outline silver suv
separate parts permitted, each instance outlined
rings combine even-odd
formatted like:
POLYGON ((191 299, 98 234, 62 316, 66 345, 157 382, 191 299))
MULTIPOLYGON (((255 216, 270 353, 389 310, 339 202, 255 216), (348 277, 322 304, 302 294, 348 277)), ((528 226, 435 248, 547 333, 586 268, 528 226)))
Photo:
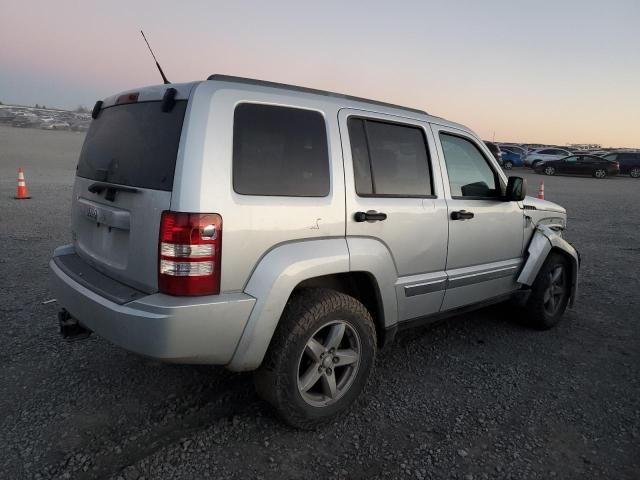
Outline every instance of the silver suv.
POLYGON ((256 370, 256 389, 290 425, 309 428, 347 408, 362 391, 374 367, 376 352, 390 343, 398 330, 512 298, 533 327, 553 327, 576 297, 579 256, 562 236, 567 214, 559 205, 525 196, 526 185, 520 177, 506 177, 482 141, 468 128, 417 110, 322 91, 214 74, 207 81, 148 87, 116 95, 97 103, 78 163, 72 202, 72 244, 57 248, 50 263, 55 294, 63 309, 58 316, 62 334, 73 339, 93 332, 134 353, 170 362, 223 365, 234 371, 256 370))

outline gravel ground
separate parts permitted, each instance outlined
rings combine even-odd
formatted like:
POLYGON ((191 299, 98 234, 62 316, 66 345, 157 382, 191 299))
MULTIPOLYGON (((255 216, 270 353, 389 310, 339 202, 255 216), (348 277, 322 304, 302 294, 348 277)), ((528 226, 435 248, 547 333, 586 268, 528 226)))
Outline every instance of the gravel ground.
MULTIPOLYGON (((0 478, 196 479, 201 478, 514 478, 640 478, 640 306, 638 301, 640 254, 639 182, 629 178, 606 179, 545 177, 546 198, 564 205, 570 212, 568 235, 584 256, 580 300, 558 328, 544 333, 523 328, 501 308, 486 309, 433 326, 402 333, 391 348, 382 353, 368 391, 346 416, 314 432, 298 432, 282 425, 253 393, 251 374, 232 374, 220 368, 162 365, 127 353, 94 336, 84 342, 64 343, 58 336, 55 316, 58 306, 41 302, 53 297, 49 291, 47 261, 54 247, 69 241, 69 212, 72 177, 83 134, 0 128, 0 306, 4 325, 0 334, 0 478), (15 202, 16 168, 24 166, 32 200, 15 202)), ((525 172, 533 191, 541 177, 525 172)))

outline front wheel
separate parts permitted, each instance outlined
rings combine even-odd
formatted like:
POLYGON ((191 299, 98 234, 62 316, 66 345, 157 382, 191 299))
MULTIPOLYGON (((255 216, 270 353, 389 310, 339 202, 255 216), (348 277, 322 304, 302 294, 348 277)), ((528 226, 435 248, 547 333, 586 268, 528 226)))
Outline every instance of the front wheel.
POLYGON ((593 174, 594 177, 597 178, 601 179, 606 178, 607 174, 607 171, 604 169, 596 169, 593 174))
POLYGON ((631 177, 636 178, 640 178, 640 167, 635 167, 631 169, 629 173, 631 177))
POLYGON ((504 168, 508 170, 512 169, 513 167, 513 162, 511 161, 508 161, 504 162, 504 168))
POLYGON ((258 394, 272 405, 285 422, 297 428, 312 428, 330 419, 348 408, 360 394, 366 385, 374 366, 376 351, 376 334, 372 319, 366 308, 354 298, 336 291, 325 289, 305 289, 293 295, 279 324, 262 365, 255 375, 255 383, 258 394))
POLYGON ((539 272, 533 284, 531 293, 525 307, 525 313, 529 324, 535 328, 544 330, 554 327, 561 319, 568 304, 571 292, 570 266, 566 257, 558 253, 551 253, 546 260, 539 272))

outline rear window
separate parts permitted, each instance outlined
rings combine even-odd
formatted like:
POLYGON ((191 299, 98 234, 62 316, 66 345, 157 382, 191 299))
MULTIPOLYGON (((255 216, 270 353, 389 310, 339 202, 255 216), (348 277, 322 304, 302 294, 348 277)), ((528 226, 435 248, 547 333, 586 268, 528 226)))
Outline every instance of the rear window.
POLYGON ((93 180, 142 188, 171 191, 172 187, 178 149, 187 102, 187 100, 177 101, 171 112, 161 112, 161 101, 134 103, 109 107, 102 110, 97 118, 92 121, 83 146, 77 168, 77 176, 93 180))
POLYGON ((279 196, 323 197, 328 195, 330 188, 329 161, 326 126, 323 115, 315 111, 279 106, 246 103, 236 106, 234 118, 233 149, 233 184, 235 192, 246 195, 279 196))

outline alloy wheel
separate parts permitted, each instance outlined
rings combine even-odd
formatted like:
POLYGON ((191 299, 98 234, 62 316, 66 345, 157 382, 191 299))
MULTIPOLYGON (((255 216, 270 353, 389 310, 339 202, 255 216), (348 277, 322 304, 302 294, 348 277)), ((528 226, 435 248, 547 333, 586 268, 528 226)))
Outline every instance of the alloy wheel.
POLYGON ((355 380, 360 362, 361 344, 358 334, 354 328, 344 321, 339 320, 328 323, 319 328, 310 338, 306 344, 298 362, 297 381, 298 391, 305 402, 315 407, 323 407, 333 404, 346 393, 355 380))
POLYGON ((544 308, 547 314, 554 316, 561 307, 566 293, 565 270, 563 265, 557 265, 548 273, 548 283, 543 298, 544 308))
POLYGON ((546 175, 554 175, 555 173, 555 168, 550 166, 546 166, 548 167, 545 167, 544 172, 546 175))
POLYGON ((606 170, 602 169, 597 169, 594 174, 595 177, 598 178, 605 178, 606 176, 606 170))
POLYGON ((634 168, 630 170, 630 176, 634 178, 640 178, 640 168, 634 168))

